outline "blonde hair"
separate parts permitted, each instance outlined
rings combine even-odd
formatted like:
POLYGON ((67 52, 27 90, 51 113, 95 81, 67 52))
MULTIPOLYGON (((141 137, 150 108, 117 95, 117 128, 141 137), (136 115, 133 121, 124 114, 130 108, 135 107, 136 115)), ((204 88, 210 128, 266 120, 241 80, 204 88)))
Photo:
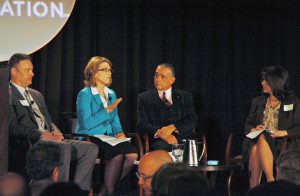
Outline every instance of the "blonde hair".
POLYGON ((84 71, 84 75, 85 79, 84 82, 85 86, 95 86, 94 76, 97 72, 99 68, 99 65, 104 62, 107 62, 110 66, 112 69, 112 64, 110 60, 105 57, 97 56, 93 56, 89 61, 84 71))

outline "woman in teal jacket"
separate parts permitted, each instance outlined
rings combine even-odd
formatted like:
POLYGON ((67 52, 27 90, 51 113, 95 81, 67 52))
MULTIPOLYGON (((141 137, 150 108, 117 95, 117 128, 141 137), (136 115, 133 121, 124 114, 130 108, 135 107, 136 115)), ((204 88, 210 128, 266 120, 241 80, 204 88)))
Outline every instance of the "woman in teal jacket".
POLYGON ((122 127, 118 115, 117 105, 122 101, 122 98, 116 99, 116 95, 115 92, 107 87, 112 83, 112 63, 105 57, 96 56, 91 58, 86 67, 84 72, 85 78, 85 88, 80 91, 77 97, 77 120, 76 133, 82 133, 90 135, 91 141, 98 145, 101 159, 106 161, 104 176, 104 183, 100 190, 100 195, 113 195, 114 187, 120 176, 123 178, 131 169, 134 161, 138 157, 136 149, 128 142, 123 142, 113 146, 94 136, 106 135, 118 138, 125 138, 125 135, 122 131, 122 127))

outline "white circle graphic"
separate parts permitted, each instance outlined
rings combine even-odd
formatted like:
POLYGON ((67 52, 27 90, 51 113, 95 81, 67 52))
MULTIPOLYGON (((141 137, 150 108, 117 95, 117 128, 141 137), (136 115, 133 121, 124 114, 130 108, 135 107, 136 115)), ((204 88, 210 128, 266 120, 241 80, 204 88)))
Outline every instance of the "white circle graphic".
POLYGON ((0 0, 0 62, 8 60, 13 53, 20 53, 31 54, 44 46, 54 38, 66 23, 73 9, 76 0, 28 0, 24 1, 18 0, 0 0))

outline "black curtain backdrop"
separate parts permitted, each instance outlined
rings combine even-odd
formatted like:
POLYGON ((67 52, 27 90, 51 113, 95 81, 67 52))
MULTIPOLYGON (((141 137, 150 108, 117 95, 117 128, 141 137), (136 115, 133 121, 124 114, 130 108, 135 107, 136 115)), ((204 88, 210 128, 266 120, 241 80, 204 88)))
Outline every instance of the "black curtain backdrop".
POLYGON ((35 75, 33 87, 41 91, 45 96, 48 107, 54 121, 61 127, 63 127, 62 112, 76 112, 76 96, 83 87, 83 71, 89 59, 93 56, 98 55, 107 57, 112 61, 115 71, 111 88, 116 91, 118 97, 123 97, 123 101, 119 106, 119 113, 124 130, 131 132, 136 132, 136 111, 137 95, 142 92, 153 88, 154 69, 159 63, 168 62, 175 65, 176 75, 176 81, 175 88, 183 89, 192 92, 194 99, 194 103, 199 119, 197 131, 206 133, 208 140, 208 151, 210 159, 223 159, 228 132, 243 133, 243 125, 250 108, 251 99, 261 93, 260 71, 263 66, 280 65, 286 68, 289 72, 296 95, 300 96, 300 5, 297 0, 292 1, 266 0, 255 1, 225 0, 221 1, 157 0, 77 0, 74 10, 69 20, 61 32, 46 46, 32 55, 35 68, 35 75))

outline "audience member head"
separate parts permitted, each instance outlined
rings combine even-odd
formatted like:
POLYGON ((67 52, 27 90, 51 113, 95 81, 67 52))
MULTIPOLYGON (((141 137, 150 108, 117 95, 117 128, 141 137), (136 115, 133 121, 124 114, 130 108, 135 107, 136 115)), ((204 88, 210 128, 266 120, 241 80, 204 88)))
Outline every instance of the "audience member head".
POLYGON ((151 183, 152 190, 151 188, 152 194, 153 195, 158 195, 163 192, 162 188, 165 188, 164 185, 168 178, 173 175, 176 174, 178 174, 185 171, 186 167, 183 166, 178 164, 173 163, 169 163, 162 166, 154 175, 152 179, 152 185, 151 183))
POLYGON ((155 72, 154 79, 154 84, 157 90, 162 91, 168 90, 173 84, 174 83, 176 79, 175 78, 175 71, 173 65, 167 63, 163 63, 163 64, 158 65, 155 72))
POLYGON ((26 169, 29 176, 32 180, 39 180, 47 178, 52 178, 54 182, 58 182, 58 173, 59 175, 58 167, 60 164, 60 155, 61 151, 60 146, 52 142, 42 141, 41 141, 31 147, 27 153, 26 169))
POLYGON ((26 87, 32 84, 33 76, 34 76, 33 69, 33 64, 32 64, 30 56, 26 54, 17 53, 13 55, 12 55, 8 62, 8 65, 10 69, 10 73, 11 81, 20 86, 25 87, 26 87))
POLYGON ((64 196, 68 195, 77 196, 83 196, 83 192, 82 191, 79 187, 78 185, 72 183, 58 182, 60 183, 55 183, 50 185, 43 190, 40 194, 40 196, 64 196))
POLYGON ((112 68, 112 64, 110 60, 104 57, 99 56, 95 56, 90 59, 84 71, 84 73, 85 81, 84 79, 85 86, 92 86, 92 87, 96 86, 97 81, 98 82, 102 83, 106 86, 109 86, 112 82, 112 78, 111 76, 113 71, 112 68))
MULTIPOLYGON (((265 81, 269 86, 271 90, 271 92, 277 99, 282 100, 289 96, 290 96, 294 93, 290 90, 290 80, 288 72, 282 67, 280 66, 270 66, 262 69, 261 73, 262 81, 265 81)), ((264 90, 264 93, 268 93, 270 92, 265 92, 264 90)))
POLYGON ((142 186, 143 189, 146 195, 151 195, 151 184, 152 178, 156 171, 162 166, 168 163, 173 163, 173 159, 171 157, 166 151, 160 150, 155 150, 157 151, 152 151, 146 154, 141 158, 139 162, 138 173, 139 180, 138 181, 139 185, 142 186))
POLYGON ((0 196, 28 196, 30 195, 30 191, 28 186, 23 178, 23 177, 18 174, 14 173, 5 173, 1 175, 0 176, 0 196))
POLYGON ((193 195, 197 196, 206 195, 208 188, 208 183, 206 178, 201 174, 197 172, 190 170, 187 166, 180 164, 169 164, 160 168, 156 173, 153 178, 152 183, 152 194, 156 196, 172 196, 189 195, 193 196, 193 195))
POLYGON ((277 180, 284 180, 300 185, 300 148, 299 144, 295 143, 294 144, 290 146, 291 147, 281 153, 277 159, 276 164, 277 162, 277 180))

